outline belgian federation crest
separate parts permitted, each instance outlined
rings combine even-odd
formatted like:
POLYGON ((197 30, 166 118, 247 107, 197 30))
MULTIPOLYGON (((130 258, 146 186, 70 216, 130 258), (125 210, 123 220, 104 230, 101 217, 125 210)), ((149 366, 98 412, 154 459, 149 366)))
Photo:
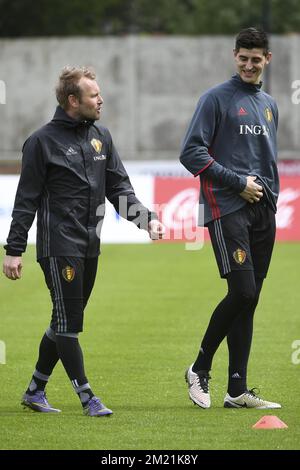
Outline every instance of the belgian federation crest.
POLYGON ((72 267, 68 265, 64 268, 63 267, 62 274, 63 278, 68 282, 72 282, 75 276, 75 269, 72 267))
POLYGON ((240 248, 234 251, 233 256, 233 257, 236 263, 241 265, 242 264, 245 262, 246 258, 246 252, 240 248))
POLYGON ((97 153, 100 154, 102 147, 102 142, 99 140, 94 138, 91 140, 91 144, 97 153))
POLYGON ((266 118, 268 122, 271 122, 273 118, 272 112, 270 108, 266 108, 264 112, 266 118))

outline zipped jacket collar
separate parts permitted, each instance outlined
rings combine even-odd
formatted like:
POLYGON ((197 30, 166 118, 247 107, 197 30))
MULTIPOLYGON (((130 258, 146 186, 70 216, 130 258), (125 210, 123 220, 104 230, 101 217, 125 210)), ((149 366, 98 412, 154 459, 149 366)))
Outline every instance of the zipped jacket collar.
POLYGON ((85 127, 89 127, 93 125, 95 121, 93 120, 76 120, 69 116, 61 106, 57 106, 52 122, 54 122, 64 127, 72 128, 85 127))

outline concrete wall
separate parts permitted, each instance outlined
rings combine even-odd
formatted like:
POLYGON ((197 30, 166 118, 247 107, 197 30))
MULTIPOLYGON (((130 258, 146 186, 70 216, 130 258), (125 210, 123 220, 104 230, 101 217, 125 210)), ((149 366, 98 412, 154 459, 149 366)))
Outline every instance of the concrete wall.
MULTIPOLYGON (((28 135, 51 118, 56 104, 54 88, 60 69, 67 64, 79 64, 92 65, 96 70, 103 97, 105 101, 101 121, 110 129, 117 147, 123 159, 177 159, 181 141, 200 94, 208 88, 229 78, 235 71, 232 56, 233 38, 229 37, 143 37, 127 36, 123 38, 92 38, 0 40, 0 79, 2 94, 0 98, 0 159, 19 158, 21 146, 28 135)), ((300 105, 292 104, 292 83, 300 78, 299 50, 300 46, 300 36, 272 37, 272 48, 274 55, 271 68, 271 92, 278 102, 281 118, 279 137, 280 155, 285 158, 300 156, 300 105)))

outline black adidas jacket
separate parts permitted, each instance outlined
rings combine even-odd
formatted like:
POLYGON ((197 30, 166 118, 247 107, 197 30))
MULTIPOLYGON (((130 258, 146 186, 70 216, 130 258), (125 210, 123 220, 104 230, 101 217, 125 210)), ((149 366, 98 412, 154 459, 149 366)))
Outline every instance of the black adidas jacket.
POLYGON ((113 143, 109 131, 102 126, 96 127, 93 122, 75 120, 68 116, 62 108, 58 106, 53 119, 28 138, 23 147, 22 169, 15 200, 10 231, 5 248, 8 255, 19 256, 26 250, 28 232, 32 224, 37 210, 37 258, 55 256, 96 257, 100 251, 100 232, 104 214, 105 196, 112 203, 119 214, 134 223, 140 228, 147 229, 149 219, 157 217, 145 208, 136 197, 131 183, 113 143))

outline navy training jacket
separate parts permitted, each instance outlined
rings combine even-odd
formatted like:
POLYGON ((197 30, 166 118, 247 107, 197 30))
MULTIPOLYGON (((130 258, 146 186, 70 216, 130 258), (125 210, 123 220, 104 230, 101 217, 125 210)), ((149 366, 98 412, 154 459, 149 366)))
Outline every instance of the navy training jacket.
POLYGON ((257 176, 257 182, 263 186, 265 196, 272 210, 276 213, 276 206, 279 190, 279 179, 277 167, 277 141, 276 137, 278 122, 278 111, 277 106, 273 98, 261 90, 261 85, 246 84, 237 73, 229 80, 209 90, 201 97, 183 142, 180 158, 181 163, 196 177, 200 175, 201 187, 200 203, 204 203, 204 225, 211 221, 238 210, 248 202, 240 196, 246 185, 246 177, 250 175, 257 176))

